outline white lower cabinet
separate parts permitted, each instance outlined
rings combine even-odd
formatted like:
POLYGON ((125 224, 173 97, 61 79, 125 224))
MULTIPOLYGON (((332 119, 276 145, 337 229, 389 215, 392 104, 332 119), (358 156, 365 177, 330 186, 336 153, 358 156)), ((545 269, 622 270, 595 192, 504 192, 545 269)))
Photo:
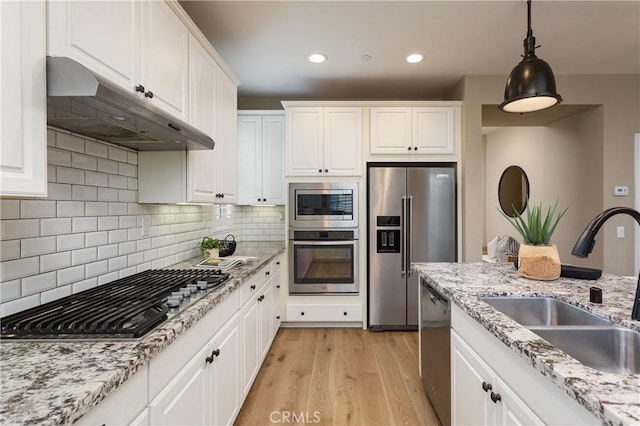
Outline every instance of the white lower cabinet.
POLYGON ((240 352, 239 327, 239 316, 237 313, 191 360, 166 388, 149 405, 149 422, 154 425, 185 425, 230 424, 238 413, 240 405, 239 383, 238 376, 240 352))
POLYGON ((544 424, 504 381, 499 378, 496 374, 460 337, 457 333, 452 332, 451 340, 452 350, 452 423, 458 425, 470 425, 474 424, 493 425, 540 425, 544 424))
POLYGON ((361 304, 311 304, 294 303, 286 305, 286 320, 289 322, 358 322, 362 321, 362 308, 361 304))
POLYGON ((150 426, 149 413, 149 409, 145 408, 133 421, 130 425, 131 426, 150 426))
POLYGON ((452 425, 536 425, 547 424, 596 425, 601 423, 596 417, 534 368, 476 321, 455 305, 452 305, 451 355, 452 425))

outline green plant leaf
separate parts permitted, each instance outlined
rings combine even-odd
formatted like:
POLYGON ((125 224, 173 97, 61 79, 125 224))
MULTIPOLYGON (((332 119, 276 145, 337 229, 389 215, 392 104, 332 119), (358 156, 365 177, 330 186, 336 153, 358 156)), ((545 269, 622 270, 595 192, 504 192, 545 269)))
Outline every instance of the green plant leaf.
POLYGON ((543 211, 542 204, 531 206, 528 199, 524 213, 518 213, 513 205, 515 216, 511 217, 507 215, 499 209, 498 210, 518 232, 523 238, 524 244, 537 245, 545 245, 549 243, 554 232, 560 220, 564 215, 568 209, 568 207, 563 210, 560 214, 556 216, 558 201, 551 207, 546 210, 546 215, 543 211))

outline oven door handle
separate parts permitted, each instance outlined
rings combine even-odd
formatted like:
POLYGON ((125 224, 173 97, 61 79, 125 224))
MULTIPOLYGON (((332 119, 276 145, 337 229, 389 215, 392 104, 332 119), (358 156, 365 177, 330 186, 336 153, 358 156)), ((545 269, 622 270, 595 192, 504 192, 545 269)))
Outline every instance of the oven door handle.
POLYGON ((401 274, 403 277, 406 273, 407 255, 406 257, 407 239, 406 225, 407 213, 407 197, 402 195, 401 200, 401 235, 402 241, 400 246, 401 262, 401 274))

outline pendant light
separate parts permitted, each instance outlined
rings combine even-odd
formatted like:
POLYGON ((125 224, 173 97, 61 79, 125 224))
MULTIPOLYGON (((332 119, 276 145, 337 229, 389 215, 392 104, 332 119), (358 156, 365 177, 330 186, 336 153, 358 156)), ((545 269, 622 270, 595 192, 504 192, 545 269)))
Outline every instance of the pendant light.
POLYGON ((535 39, 531 27, 531 0, 527 0, 528 17, 527 26, 527 35, 523 42, 524 48, 523 60, 512 69, 506 84, 504 98, 504 102, 499 105, 500 110, 512 113, 521 113, 537 111, 551 107, 563 101, 556 91, 555 79, 549 63, 535 56, 535 39))

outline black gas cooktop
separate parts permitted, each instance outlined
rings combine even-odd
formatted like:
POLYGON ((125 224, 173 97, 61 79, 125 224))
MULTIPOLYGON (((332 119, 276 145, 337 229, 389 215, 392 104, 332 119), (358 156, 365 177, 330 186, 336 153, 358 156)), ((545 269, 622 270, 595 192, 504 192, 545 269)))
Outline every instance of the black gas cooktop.
POLYGON ((0 319, 1 339, 103 339, 140 338, 168 319, 218 287, 229 278, 229 274, 214 270, 186 270, 149 270, 88 290, 29 309, 0 319))

